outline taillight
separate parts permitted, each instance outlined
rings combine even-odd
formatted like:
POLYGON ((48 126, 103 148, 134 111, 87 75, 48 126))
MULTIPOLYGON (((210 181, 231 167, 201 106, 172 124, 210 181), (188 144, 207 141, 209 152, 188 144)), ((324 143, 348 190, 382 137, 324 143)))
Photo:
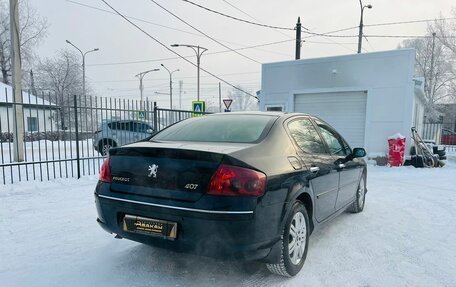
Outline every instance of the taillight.
POLYGON ((99 180, 103 182, 110 183, 112 182, 111 170, 110 165, 110 157, 108 157, 104 162, 101 167, 99 180))
POLYGON ((209 187, 208 194, 212 195, 233 196, 253 196, 258 197, 264 194, 266 186, 266 175, 260 172, 251 169, 233 166, 221 165, 219 167, 212 177, 209 187))

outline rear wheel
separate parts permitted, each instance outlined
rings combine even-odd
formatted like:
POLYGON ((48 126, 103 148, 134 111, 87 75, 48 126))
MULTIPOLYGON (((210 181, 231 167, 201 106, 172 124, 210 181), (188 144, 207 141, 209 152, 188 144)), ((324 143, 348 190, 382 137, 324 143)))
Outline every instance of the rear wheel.
POLYGON ((350 211, 354 213, 358 213, 363 211, 365 203, 366 186, 365 183, 365 175, 363 174, 360 180, 358 188, 356 195, 356 199, 354 203, 352 205, 350 211))
POLYGON ((101 155, 105 156, 108 155, 110 149, 114 147, 116 147, 116 143, 114 141, 105 139, 100 141, 98 147, 98 151, 101 155))
POLYGON ((298 201, 293 204, 292 210, 286 222, 281 238, 281 258, 279 263, 273 264, 266 264, 268 269, 273 273, 284 276, 291 277, 297 274, 301 270, 306 258, 308 248, 309 234, 309 220, 307 212, 304 206, 301 202, 298 201))

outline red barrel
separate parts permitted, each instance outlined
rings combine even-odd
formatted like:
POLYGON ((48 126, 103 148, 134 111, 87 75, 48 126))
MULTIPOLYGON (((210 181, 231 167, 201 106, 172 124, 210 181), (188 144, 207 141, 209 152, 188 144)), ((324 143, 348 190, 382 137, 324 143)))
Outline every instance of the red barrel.
POLYGON ((391 137, 388 139, 389 149, 389 153, 388 164, 391 166, 402 166, 404 163, 404 159, 405 145, 406 139, 402 136, 398 136, 396 137, 391 137))

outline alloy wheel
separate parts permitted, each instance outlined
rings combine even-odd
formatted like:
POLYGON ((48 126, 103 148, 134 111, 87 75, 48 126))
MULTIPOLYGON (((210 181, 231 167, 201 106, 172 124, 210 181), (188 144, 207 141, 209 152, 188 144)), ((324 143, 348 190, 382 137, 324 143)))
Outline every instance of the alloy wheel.
POLYGON ((291 261, 294 265, 298 265, 301 261, 304 255, 306 246, 307 234, 307 229, 306 222, 304 216, 301 212, 297 212, 293 217, 290 226, 288 242, 288 250, 291 261))

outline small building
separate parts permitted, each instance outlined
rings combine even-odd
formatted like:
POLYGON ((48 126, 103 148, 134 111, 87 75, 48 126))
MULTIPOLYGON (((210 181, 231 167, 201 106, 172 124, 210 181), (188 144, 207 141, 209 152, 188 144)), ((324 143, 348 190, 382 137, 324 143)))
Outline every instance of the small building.
MULTIPOLYGON (((48 101, 23 91, 22 93, 23 101, 22 105, 23 107, 23 121, 25 132, 37 132, 50 131, 51 129, 56 130, 56 113, 59 108, 54 104, 48 101)), ((0 131, 13 133, 14 117, 14 108, 17 104, 14 103, 14 96, 12 92, 12 87, 3 83, 0 83, 0 131)))
POLYGON ((320 117, 336 128, 349 143, 353 147, 364 147, 371 158, 385 155, 388 151, 387 137, 399 132, 407 138, 406 154, 409 154, 411 139, 411 126, 421 127, 423 123, 424 103, 424 95, 421 82, 414 78, 415 54, 415 49, 400 49, 398 50, 289 61, 263 64, 262 69, 262 80, 260 98, 260 110, 267 111, 281 111, 306 113, 320 117))

